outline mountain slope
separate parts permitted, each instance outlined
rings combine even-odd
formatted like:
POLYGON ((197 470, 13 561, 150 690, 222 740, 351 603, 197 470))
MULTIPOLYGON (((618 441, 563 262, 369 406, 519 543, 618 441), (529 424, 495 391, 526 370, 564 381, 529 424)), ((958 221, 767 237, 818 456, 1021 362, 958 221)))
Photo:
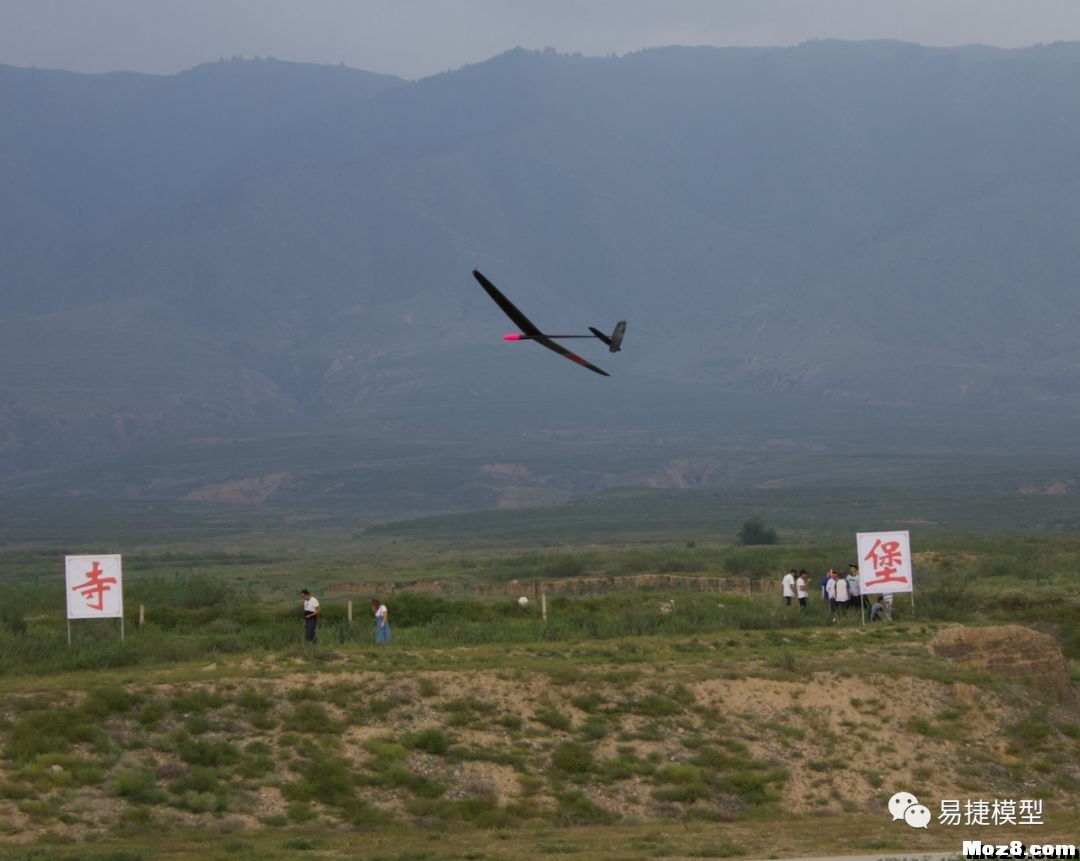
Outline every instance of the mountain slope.
MULTIPOLYGON (((0 251, 0 466, 11 476, 192 434, 321 433, 322 422, 350 417, 359 433, 475 442, 477 425, 510 439, 548 421, 587 438, 606 432, 600 415, 638 433, 668 434, 686 420, 723 434, 735 404, 776 400, 756 427, 771 435, 774 412, 818 400, 822 414, 848 409, 830 441, 838 444, 868 410, 917 410, 958 429, 977 419, 1012 441, 1027 410, 1070 422, 1080 410, 1077 376, 1080 207, 1080 45, 1059 44, 1024 50, 930 49, 907 44, 820 42, 789 49, 659 49, 607 60, 517 50, 457 71, 412 83, 351 70, 262 61, 212 64, 175 76, 77 75, 0 67, 0 109, 14 119, 0 130, 0 222, 10 240, 0 251), (567 363, 525 346, 497 343, 508 323, 468 277, 478 265, 541 325, 566 330, 631 321, 623 354, 588 353, 617 376, 601 388, 567 363)), ((930 429, 905 437, 911 446, 933 441, 930 429)))

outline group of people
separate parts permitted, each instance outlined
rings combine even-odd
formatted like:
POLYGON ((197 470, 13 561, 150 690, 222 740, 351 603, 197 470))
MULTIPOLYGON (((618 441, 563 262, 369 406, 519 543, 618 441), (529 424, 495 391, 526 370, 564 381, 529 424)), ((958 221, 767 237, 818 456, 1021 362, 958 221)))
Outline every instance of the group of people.
MULTIPOLYGON (((304 638, 306 642, 314 643, 316 639, 318 619, 321 611, 320 601, 307 589, 302 589, 300 594, 303 599, 304 638)), ((373 613, 375 624, 375 643, 390 643, 391 633, 388 621, 388 607, 377 599, 371 599, 370 605, 373 613)))
MULTIPOLYGON (((871 621, 891 619, 892 594, 879 595, 876 602, 871 602, 870 597, 861 595, 858 565, 850 563, 846 575, 833 568, 829 568, 820 582, 822 600, 828 612, 835 620, 837 611, 864 606, 869 609, 871 621)), ((806 569, 790 569, 783 577, 781 583, 783 597, 786 605, 791 606, 796 599, 800 607, 807 606, 811 580, 806 569)))

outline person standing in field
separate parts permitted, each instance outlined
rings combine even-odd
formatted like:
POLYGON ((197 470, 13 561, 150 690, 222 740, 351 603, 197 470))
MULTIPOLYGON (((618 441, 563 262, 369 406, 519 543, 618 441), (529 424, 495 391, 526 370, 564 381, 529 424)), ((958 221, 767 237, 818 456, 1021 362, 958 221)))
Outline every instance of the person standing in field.
POLYGON ((861 602, 859 579, 857 567, 853 564, 849 564, 849 572, 846 577, 850 599, 849 606, 853 608, 860 608, 861 602))
POLYGON ((303 599, 303 616, 304 622, 305 642, 314 643, 316 639, 316 630, 318 617, 321 611, 320 604, 317 598, 312 595, 309 590, 303 589, 300 593, 303 599))
POLYGON ((790 606, 795 596, 796 584, 795 569, 790 569, 782 579, 782 593, 786 605, 790 606))
POLYGON ((836 603, 836 580, 834 570, 830 568, 827 572, 823 585, 823 589, 827 611, 830 615, 835 613, 836 603))
POLYGON ((847 609, 849 605, 850 597, 848 584, 847 580, 836 572, 835 575, 835 607, 847 609))
POLYGON ((390 643, 391 633, 388 622, 388 608, 377 599, 371 599, 371 606, 375 620, 375 643, 390 643))
POLYGON ((870 601, 868 596, 863 594, 863 589, 859 583, 859 566, 852 562, 848 567, 848 583, 855 582, 854 587, 851 591, 851 596, 857 599, 851 603, 853 606, 858 607, 862 606, 868 609, 870 605, 870 601))
POLYGON ((802 568, 796 581, 796 591, 800 608, 806 608, 808 599, 808 572, 802 568))

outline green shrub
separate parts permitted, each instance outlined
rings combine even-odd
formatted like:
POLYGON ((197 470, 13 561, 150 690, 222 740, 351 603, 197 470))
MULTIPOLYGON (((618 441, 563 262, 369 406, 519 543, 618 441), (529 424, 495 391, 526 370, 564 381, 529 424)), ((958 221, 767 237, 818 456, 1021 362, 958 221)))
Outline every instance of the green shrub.
POLYGON ((421 697, 425 698, 429 698, 438 694, 439 688, 437 684, 434 680, 427 678, 421 678, 418 683, 418 692, 421 697))
POLYGON ((571 726, 571 719, 552 707, 543 708, 533 716, 535 720, 552 728, 558 730, 569 730, 571 726))
POLYGON ((636 700, 628 700, 621 705, 623 709, 630 712, 651 717, 657 717, 670 716, 678 713, 684 709, 678 702, 666 696, 653 693, 636 700))
POLYGON ((551 760, 554 767, 567 774, 580 775, 591 772, 594 767, 592 751, 586 745, 574 742, 569 742, 558 747, 553 751, 551 760))
POLYGON ((598 778, 601 782, 610 783, 630 779, 640 772, 642 763, 631 755, 620 755, 603 761, 597 767, 598 778))
POLYGON ((149 804, 157 804, 163 802, 166 798, 164 791, 159 788, 152 772, 147 769, 132 769, 118 773, 112 782, 111 789, 112 793, 134 803, 149 804))
POLYGON ((9 603, 4 603, 0 608, 0 625, 16 637, 23 637, 27 631, 27 624, 24 617, 24 610, 19 606, 9 603))
POLYGON ((436 798, 443 794, 445 788, 425 777, 408 770, 401 761, 392 761, 384 767, 379 769, 376 779, 371 782, 384 786, 405 788, 422 797, 436 798))
POLYGON ((272 703, 269 697, 252 688, 246 687, 240 691, 235 700, 236 704, 242 709, 247 712, 264 713, 270 710, 272 703))
MULTIPOLYGON (((287 840, 282 844, 285 849, 300 851, 305 851, 319 849, 323 845, 320 841, 306 837, 295 837, 287 840)), ((296 821, 307 821, 307 819, 313 818, 314 814, 312 814, 305 819, 296 821)))
POLYGON ((239 592, 235 583, 223 578, 197 574, 185 577, 182 582, 181 595, 181 605, 187 609, 210 608, 222 610, 239 599, 239 592))
POLYGON ((691 763, 699 767, 718 770, 728 770, 739 766, 743 762, 743 757, 735 757, 728 753, 722 751, 718 751, 713 748, 706 747, 700 749, 695 756, 691 759, 691 763))
POLYGON ((777 543, 777 533, 772 529, 767 527, 760 517, 753 517, 743 523, 737 534, 738 542, 743 545, 769 545, 777 543))
POLYGON ((293 801, 287 808, 287 815, 289 819, 295 822, 307 822, 312 820, 317 816, 311 805, 308 801, 293 801))
POLYGON ((187 740, 181 743, 179 751, 182 759, 192 765, 214 767, 230 766, 239 762, 242 757, 239 748, 233 743, 226 741, 207 742, 192 740, 187 740))
POLYGON ((91 691, 83 707, 84 712, 93 717, 102 718, 114 713, 124 713, 128 712, 141 701, 141 697, 127 691, 123 688, 118 686, 97 688, 91 691))
POLYGON ((660 787, 653 791, 653 796, 659 800, 689 804, 699 800, 710 798, 711 791, 705 783, 687 783, 660 787))
POLYGON ((618 818, 616 814, 598 807, 582 792, 574 790, 557 794, 555 817, 557 822, 561 825, 594 824, 610 824, 618 818))
POLYGON ((571 700, 572 704, 579 709, 590 714, 605 700, 599 693, 593 691, 575 698, 571 700))
POLYGON ((181 795, 178 800, 179 806, 194 813, 204 813, 224 811, 226 802, 222 797, 213 793, 189 790, 181 795))
POLYGON ((159 700, 151 700, 143 705, 135 716, 138 723, 143 727, 148 729, 157 725, 168 713, 168 708, 166 704, 159 700))
POLYGON ((171 702, 172 710, 183 715, 199 714, 212 709, 220 708, 226 702, 220 695, 203 689, 192 691, 174 696, 171 702))
POLYGON ((334 732, 336 728, 322 705, 316 702, 306 701, 300 701, 286 718, 287 725, 294 731, 306 734, 324 734, 334 732))
POLYGON ((740 855, 745 854, 746 850, 739 845, 728 842, 723 842, 718 844, 701 849, 694 853, 694 857, 707 858, 728 858, 740 855))
POLYGON ((19 770, 18 775, 21 779, 30 781, 36 786, 65 786, 70 784, 83 785, 95 785, 101 782, 104 772, 103 765, 99 762, 85 759, 69 754, 50 753, 36 756, 19 770))
POLYGON ((481 717, 491 715, 496 711, 495 706, 472 697, 453 699, 443 704, 442 708, 451 714, 447 723, 451 726, 466 726, 478 722, 481 717))
POLYGON ((282 788, 283 795, 288 799, 294 801, 317 801, 330 806, 349 811, 360 800, 355 796, 353 776, 349 765, 340 758, 320 751, 313 754, 311 758, 302 764, 299 769, 300 777, 297 781, 285 784, 282 788))
POLYGON ((654 797, 660 800, 688 803, 707 798, 713 793, 703 779, 703 773, 699 767, 689 764, 671 764, 656 772, 655 781, 665 785, 653 791, 654 797))
POLYGON ((274 762, 271 748, 263 742, 255 741, 250 743, 244 748, 243 759, 238 768, 240 774, 244 777, 250 779, 260 778, 274 770, 274 762))
POLYGON ((187 792, 210 793, 222 794, 228 790, 225 785, 219 778, 216 769, 203 766, 196 766, 191 769, 182 777, 172 783, 169 790, 180 796, 187 792))
POLYGON ((385 737, 372 737, 362 741, 362 747, 374 755, 376 763, 388 763, 392 761, 404 759, 407 753, 405 746, 385 737))
POLYGON ((595 741, 605 737, 609 731, 609 723, 603 716, 597 715, 588 715, 580 727, 580 732, 586 739, 595 741))
POLYGON ((107 748, 108 738, 99 728, 88 721, 85 713, 80 710, 58 708, 45 711, 31 711, 16 721, 10 729, 4 751, 4 757, 19 763, 25 763, 42 754, 69 752, 72 745, 91 744, 97 752, 102 752, 107 748))
POLYGON ((1047 721, 1045 713, 1041 711, 1008 726, 1005 730, 1016 748, 1029 751, 1041 749, 1051 733, 1051 729, 1047 721))
POLYGON ((657 779, 663 782, 683 785, 703 782, 701 769, 696 766, 688 764, 673 764, 665 767, 657 773, 657 779))
POLYGON ((449 745, 444 733, 440 730, 434 728, 415 733, 409 733, 402 737, 402 744, 407 748, 421 750, 430 754, 441 755, 445 754, 448 749, 449 745))
MULTIPOLYGON (((718 782, 718 787, 725 791, 732 792, 741 798, 746 804, 762 805, 777 799, 779 794, 769 786, 770 782, 769 775, 760 771, 743 770, 729 775, 718 782)), ((785 776, 781 773, 777 773, 777 780, 785 776)))

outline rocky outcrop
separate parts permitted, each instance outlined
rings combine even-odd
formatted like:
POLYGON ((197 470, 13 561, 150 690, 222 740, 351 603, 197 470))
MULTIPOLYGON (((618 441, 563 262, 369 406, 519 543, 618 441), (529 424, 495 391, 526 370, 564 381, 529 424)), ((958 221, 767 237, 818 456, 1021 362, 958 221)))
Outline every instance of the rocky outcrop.
POLYGON ((930 644, 931 651, 937 655, 967 667, 983 670, 1025 683, 1059 700, 1071 699, 1071 688, 1065 659, 1056 641, 1048 635, 1028 628, 1016 625, 976 628, 954 625, 939 631, 930 644))

